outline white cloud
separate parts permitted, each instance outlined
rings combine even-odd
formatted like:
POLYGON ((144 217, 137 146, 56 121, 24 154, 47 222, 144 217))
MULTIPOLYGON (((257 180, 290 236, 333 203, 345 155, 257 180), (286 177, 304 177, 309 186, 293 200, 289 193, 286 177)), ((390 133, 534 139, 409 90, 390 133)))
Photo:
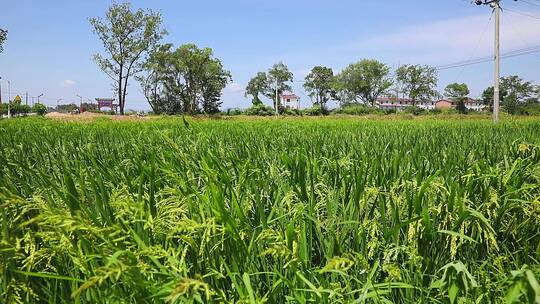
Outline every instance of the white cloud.
POLYGON ((242 85, 233 82, 233 83, 228 84, 224 91, 226 93, 239 93, 244 92, 244 88, 242 85))
MULTIPOLYGON (((469 16, 429 23, 418 26, 408 27, 398 31, 371 38, 362 42, 362 46, 369 49, 399 52, 403 58, 424 63, 439 64, 449 63, 453 60, 467 60, 491 55, 493 51, 493 35, 494 20, 487 15, 483 15, 469 16)), ((501 48, 502 52, 534 46, 540 44, 540 21, 529 18, 524 18, 514 14, 503 13, 501 20, 501 48)))
POLYGON ((75 85, 77 83, 73 80, 68 79, 63 81, 63 85, 66 87, 70 87, 75 85))

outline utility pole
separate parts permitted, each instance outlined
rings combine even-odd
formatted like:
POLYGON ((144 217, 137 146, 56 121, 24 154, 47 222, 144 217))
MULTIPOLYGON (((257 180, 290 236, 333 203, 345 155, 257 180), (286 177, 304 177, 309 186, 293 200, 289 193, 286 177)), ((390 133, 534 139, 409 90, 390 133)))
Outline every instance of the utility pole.
POLYGON ((40 96, 41 98, 44 94, 43 93, 37 96, 37 102, 39 105, 40 101, 40 96))
POLYGON ((495 17, 495 28, 494 61, 494 89, 493 112, 493 120, 496 124, 499 120, 500 96, 500 13, 501 9, 500 2, 502 0, 477 0, 474 2, 478 5, 489 5, 493 8, 495 17))
POLYGON ((494 2, 495 18, 495 57, 494 82, 495 80, 494 87, 494 101, 493 118, 496 123, 499 121, 499 114, 500 92, 500 1, 498 0, 494 2))
POLYGON ((28 92, 26 92, 25 99, 25 104, 28 105, 28 92))

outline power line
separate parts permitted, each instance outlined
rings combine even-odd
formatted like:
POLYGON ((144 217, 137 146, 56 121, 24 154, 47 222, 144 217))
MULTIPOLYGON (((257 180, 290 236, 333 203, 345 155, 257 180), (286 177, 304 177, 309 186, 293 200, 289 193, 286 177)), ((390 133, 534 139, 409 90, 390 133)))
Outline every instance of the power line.
MULTIPOLYGON (((493 10, 486 24, 476 45, 468 60, 472 60, 472 59, 476 54, 477 51, 481 44, 489 26, 494 15, 494 11, 493 10)), ((463 66, 460 70, 456 78, 457 79, 459 79, 461 76, 464 70, 465 66, 463 66)))
POLYGON ((535 3, 531 2, 530 2, 527 0, 519 0, 522 2, 530 5, 535 6, 540 8, 540 4, 535 3))
MULTIPOLYGON (((470 60, 460 61, 454 63, 441 65, 436 67, 437 68, 443 68, 449 66, 457 65, 476 62, 479 61, 487 60, 491 60, 493 58, 490 56, 484 56, 486 57, 482 57, 470 60)), ((518 54, 525 52, 534 51, 538 49, 540 49, 540 45, 536 45, 538 46, 535 46, 524 48, 514 50, 504 53, 503 56, 507 56, 511 55, 518 54)))
POLYGON ((518 11, 506 8, 503 9, 506 11, 507 11, 524 16, 539 20, 540 20, 540 17, 528 14, 529 13, 525 13, 518 11))
MULTIPOLYGON (((474 60, 458 62, 437 67, 435 68, 438 70, 444 70, 461 67, 480 64, 493 61, 492 57, 486 57, 480 58, 474 60)), ((505 59, 515 57, 527 55, 540 52, 540 46, 536 46, 538 47, 513 51, 505 54, 501 55, 501 59, 505 59)))

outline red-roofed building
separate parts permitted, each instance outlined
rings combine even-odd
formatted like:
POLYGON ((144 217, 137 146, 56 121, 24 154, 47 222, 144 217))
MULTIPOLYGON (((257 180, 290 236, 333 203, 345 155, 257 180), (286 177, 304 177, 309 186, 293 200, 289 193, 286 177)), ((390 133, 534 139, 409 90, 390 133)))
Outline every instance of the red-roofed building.
MULTIPOLYGON (((472 111, 481 111, 485 109, 487 107, 479 100, 474 99, 470 98, 467 98, 469 99, 465 102, 465 106, 467 110, 472 111)), ((456 102, 451 100, 445 99, 436 102, 435 107, 438 109, 443 109, 456 108, 457 104, 456 102)))
POLYGON ((290 93, 285 93, 280 96, 283 107, 287 108, 288 109, 300 109, 300 97, 297 96, 297 95, 290 93))

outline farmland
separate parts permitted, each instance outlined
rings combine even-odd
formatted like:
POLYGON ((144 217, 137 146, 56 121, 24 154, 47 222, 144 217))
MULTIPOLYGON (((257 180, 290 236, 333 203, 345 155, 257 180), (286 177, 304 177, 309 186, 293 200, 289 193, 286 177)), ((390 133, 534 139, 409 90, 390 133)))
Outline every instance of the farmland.
POLYGON ((0 122, 0 302, 45 303, 263 303, 508 303, 539 302, 540 294, 540 121, 536 119, 508 119, 497 125, 485 120, 362 120, 349 118, 196 120, 160 119, 149 121, 113 121, 73 122, 28 118, 0 122))

